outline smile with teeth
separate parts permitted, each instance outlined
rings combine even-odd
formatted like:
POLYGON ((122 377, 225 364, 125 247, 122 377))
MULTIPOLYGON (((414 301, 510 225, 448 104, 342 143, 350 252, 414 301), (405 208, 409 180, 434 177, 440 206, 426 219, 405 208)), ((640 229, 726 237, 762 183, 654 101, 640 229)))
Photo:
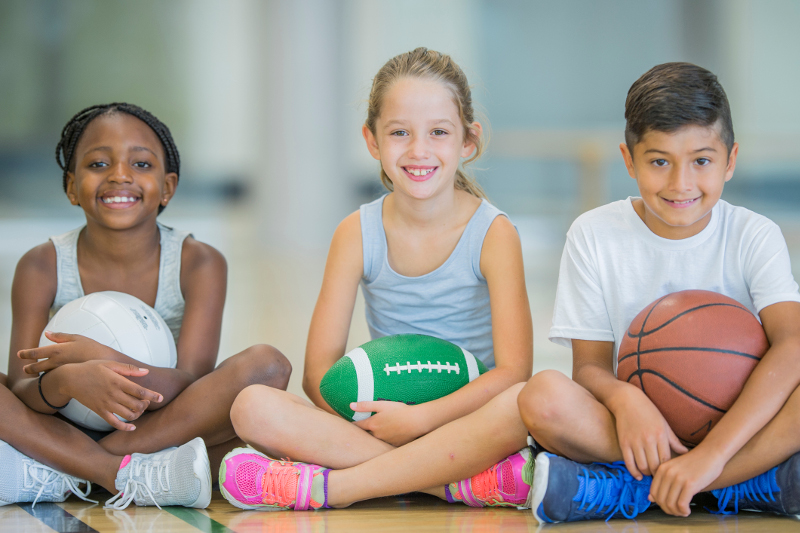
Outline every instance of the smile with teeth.
POLYGON ((698 198, 692 198, 694 199, 682 200, 672 200, 664 199, 668 202, 677 205, 687 205, 692 203, 696 201, 698 198))
POLYGON ((419 177, 424 176, 434 171, 436 167, 428 168, 412 168, 404 167, 404 170, 410 174, 419 177))
POLYGON ((117 203, 129 203, 134 202, 139 199, 134 197, 118 196, 108 197, 101 198, 101 201, 106 204, 117 203))

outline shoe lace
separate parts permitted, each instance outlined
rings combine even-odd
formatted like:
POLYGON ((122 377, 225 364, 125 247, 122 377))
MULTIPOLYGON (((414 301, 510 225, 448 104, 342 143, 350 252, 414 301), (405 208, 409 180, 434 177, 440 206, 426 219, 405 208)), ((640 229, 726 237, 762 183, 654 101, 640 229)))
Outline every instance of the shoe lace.
POLYGON ((123 489, 105 503, 104 508, 119 510, 126 509, 139 493, 149 498, 157 508, 162 509, 156 500, 156 494, 166 493, 171 490, 169 479, 169 461, 148 460, 144 461, 134 457, 129 467, 128 478, 123 489), (142 477, 142 470, 145 471, 142 477))
POLYGON ((297 476, 296 470, 291 464, 287 464, 282 461, 275 461, 267 468, 262 477, 262 502, 268 505, 277 505, 283 507, 287 507, 295 502, 296 496, 290 488, 290 481, 297 476))
POLYGON ((618 513, 629 519, 634 518, 649 507, 650 503, 646 498, 649 491, 649 483, 636 481, 622 464, 613 463, 604 465, 613 471, 600 470, 594 471, 584 467, 578 475, 580 483, 579 491, 574 500, 580 500, 579 509, 585 512, 591 512, 593 508, 599 514, 607 513, 606 522, 618 513))
POLYGON ((91 490, 91 483, 86 480, 86 487, 85 491, 80 490, 76 479, 36 461, 29 460, 25 460, 23 471, 23 487, 29 490, 35 490, 38 484, 38 492, 32 503, 32 509, 43 495, 56 495, 61 496, 70 491, 81 499, 91 503, 99 503, 88 498, 88 495, 91 490))
POLYGON ((717 497, 718 503, 718 509, 711 513, 727 515, 738 513, 740 499, 748 501, 761 502, 767 503, 776 501, 774 494, 780 491, 776 479, 775 474, 777 466, 771 470, 738 484, 712 491, 712 494, 717 497), (727 506, 733 501, 734 510, 727 510, 727 506))
POLYGON ((499 490, 497 479, 497 472, 498 464, 495 465, 473 477, 470 483, 474 497, 487 504, 503 502, 504 500, 499 490))

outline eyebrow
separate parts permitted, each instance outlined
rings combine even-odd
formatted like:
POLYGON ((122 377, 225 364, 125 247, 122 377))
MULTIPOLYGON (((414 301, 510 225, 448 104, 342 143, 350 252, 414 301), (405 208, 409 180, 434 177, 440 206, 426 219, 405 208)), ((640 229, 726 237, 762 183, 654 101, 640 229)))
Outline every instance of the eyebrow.
MULTIPOLYGON (((384 126, 384 129, 389 129, 387 128, 398 126, 402 126, 406 125, 406 121, 398 119, 388 121, 384 126)), ((447 124, 453 127, 455 127, 454 123, 448 119, 444 118, 432 120, 431 125, 447 124)))
MULTIPOLYGON (((142 151, 151 153, 153 156, 158 157, 158 155, 149 148, 142 146, 135 146, 130 148, 130 151, 135 152, 142 152, 142 151)), ((85 152, 88 154, 94 151, 100 151, 111 152, 112 148, 108 146, 100 146, 89 149, 85 152)))
MULTIPOLYGON (((666 151, 656 149, 652 148, 645 151, 644 154, 652 153, 668 155, 671 153, 666 151)), ((693 151, 692 153, 697 153, 707 151, 715 152, 718 151, 714 148, 709 146, 710 147, 704 147, 693 151)))

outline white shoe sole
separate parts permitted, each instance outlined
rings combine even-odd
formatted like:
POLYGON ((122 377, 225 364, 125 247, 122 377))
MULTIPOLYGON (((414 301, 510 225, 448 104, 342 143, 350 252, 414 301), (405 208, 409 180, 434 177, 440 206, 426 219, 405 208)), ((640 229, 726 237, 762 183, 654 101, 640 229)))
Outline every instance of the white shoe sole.
POLYGON ((536 460, 533 483, 531 490, 530 505, 534 518, 541 524, 547 523, 537 513, 538 510, 545 496, 548 484, 549 472, 549 458, 544 451, 537 456, 536 460))
POLYGON ((200 493, 197 500, 185 507, 204 509, 210 506, 212 491, 210 464, 205 443, 201 437, 197 437, 185 445, 192 447, 195 452, 195 459, 193 463, 193 469, 201 484, 200 493))

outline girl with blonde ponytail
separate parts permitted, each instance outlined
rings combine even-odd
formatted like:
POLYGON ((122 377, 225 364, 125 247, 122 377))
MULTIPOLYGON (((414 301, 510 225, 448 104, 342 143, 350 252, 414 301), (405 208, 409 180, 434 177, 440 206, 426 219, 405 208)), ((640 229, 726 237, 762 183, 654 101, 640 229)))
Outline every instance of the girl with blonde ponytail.
MULTIPOLYGON (((257 385, 241 392, 230 414, 238 435, 255 449, 238 449, 226 456, 220 478, 221 491, 232 504, 245 509, 304 509, 346 504, 374 493, 339 493, 330 502, 328 496, 329 476, 332 490, 342 472, 328 470, 352 467, 415 446, 428 446, 425 461, 439 455, 444 462, 433 477, 409 478, 434 495, 475 505, 524 505, 528 492, 531 454, 526 450, 507 457, 524 446, 526 432, 519 421, 514 389, 500 411, 516 415, 516 426, 503 438, 468 444, 473 456, 458 452, 459 464, 443 453, 458 441, 447 428, 477 429, 495 436, 494 424, 502 420, 488 404, 495 396, 530 377, 532 369, 532 331, 519 236, 506 215, 488 202, 482 189, 462 168, 479 157, 485 146, 480 122, 475 121, 469 85, 463 72, 449 56, 421 47, 388 60, 374 78, 363 133, 369 153, 381 164, 381 180, 390 192, 346 217, 334 234, 319 298, 312 318, 306 351, 303 387, 312 403, 283 391, 257 385), (490 370, 447 397, 416 405, 385 401, 352 403, 353 411, 376 413, 353 424, 338 416, 319 394, 320 381, 329 368, 344 355, 359 284, 365 298, 367 323, 373 339, 396 334, 422 334, 442 338, 463 348, 485 363, 490 370), (470 481, 443 485, 479 471, 502 459, 506 459, 470 481), (289 457, 309 464, 272 460, 268 457, 289 457), (242 485, 244 479, 261 480, 251 487, 242 485), (256 485, 272 487, 269 491, 258 490, 256 485)), ((409 463, 395 459, 382 463, 408 479, 409 463)), ((388 494, 398 489, 391 485, 372 488, 388 494)), ((385 465, 374 471, 388 473, 385 465)))

